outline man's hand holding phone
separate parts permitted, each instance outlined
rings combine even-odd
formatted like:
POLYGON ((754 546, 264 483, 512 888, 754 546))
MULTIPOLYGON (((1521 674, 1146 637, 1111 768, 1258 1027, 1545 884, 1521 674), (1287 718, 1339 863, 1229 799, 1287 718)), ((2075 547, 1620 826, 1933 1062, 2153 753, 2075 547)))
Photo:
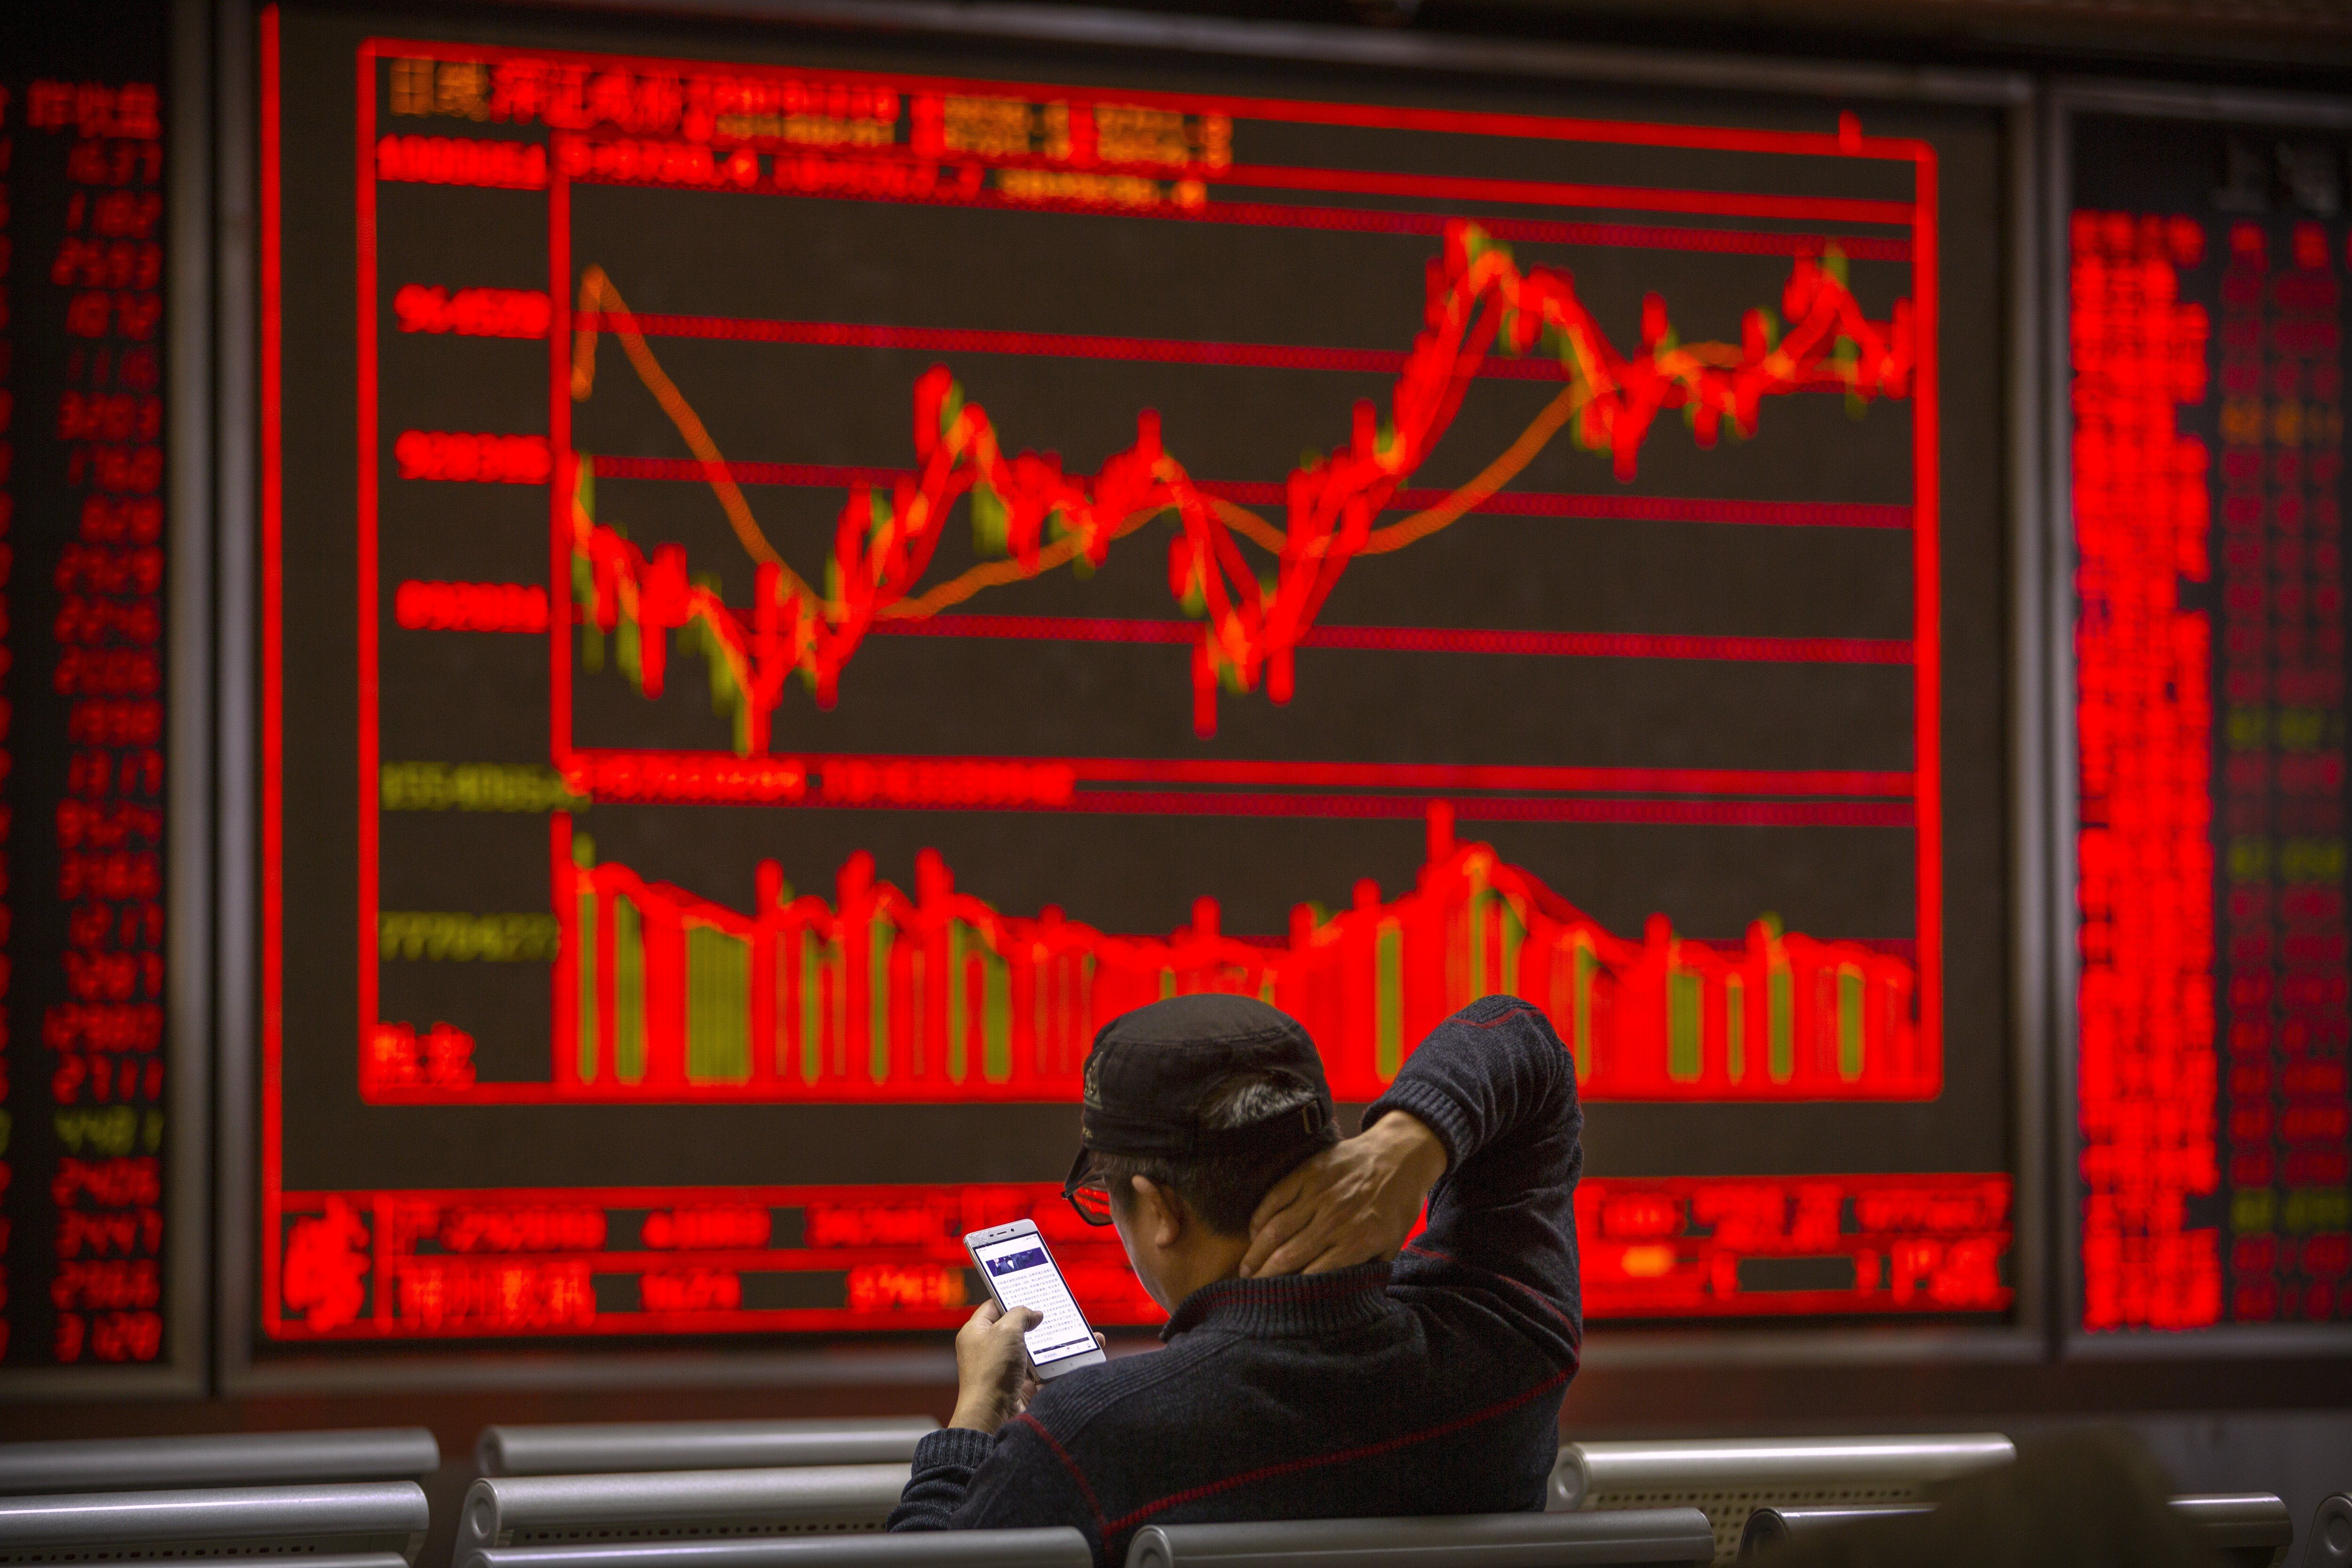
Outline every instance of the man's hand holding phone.
MULTIPOLYGON (((1015 1307, 1007 1311, 992 1300, 982 1304, 958 1332, 955 1343, 959 1373, 959 1400, 948 1426, 992 1434, 1024 1410, 1040 1385, 1028 1357, 1024 1336, 1043 1322, 1043 1315, 1030 1307, 1015 1307)), ((1102 1334, 1092 1334, 1098 1351, 1107 1345, 1102 1334)))
POLYGON ((959 1373, 959 1399, 949 1426, 992 1434, 1024 1409, 1038 1385, 1022 1336, 1043 1321, 1043 1315, 1032 1308, 1015 1307, 1008 1312, 992 1300, 982 1304, 957 1335, 955 1342, 959 1373))

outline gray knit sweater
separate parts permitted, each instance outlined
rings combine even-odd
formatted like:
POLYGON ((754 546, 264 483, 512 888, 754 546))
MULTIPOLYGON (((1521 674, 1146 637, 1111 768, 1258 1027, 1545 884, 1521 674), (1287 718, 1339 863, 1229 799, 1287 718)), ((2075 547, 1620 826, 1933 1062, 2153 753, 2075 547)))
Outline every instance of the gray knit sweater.
POLYGON ((1122 1563, 1129 1536, 1143 1523, 1538 1510, 1556 1449, 1559 1404, 1578 1366, 1581 1328, 1573 1207, 1582 1125, 1570 1058, 1542 1013, 1507 995, 1475 1002, 1431 1033, 1365 1120, 1402 1110, 1425 1121, 1447 1148, 1449 1172, 1431 1194, 1426 1227, 1397 1261, 1318 1275, 1217 1281, 1186 1298, 1161 1332, 1167 1349, 1064 1374, 995 1436, 952 1428, 924 1437, 891 1530, 1075 1526, 1086 1533, 1101 1564, 1122 1563))

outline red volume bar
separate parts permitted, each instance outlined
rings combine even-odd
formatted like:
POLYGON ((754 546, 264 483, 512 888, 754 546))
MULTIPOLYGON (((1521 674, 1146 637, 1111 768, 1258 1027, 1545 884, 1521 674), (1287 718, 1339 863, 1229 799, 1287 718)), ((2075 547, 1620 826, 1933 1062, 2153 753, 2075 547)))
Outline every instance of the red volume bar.
MULTIPOLYGON (((920 856, 914 896, 875 879, 871 857, 856 855, 841 872, 835 901, 790 892, 773 861, 760 867, 758 907, 748 916, 593 858, 584 837, 560 875, 553 1083, 481 1087, 558 1099, 928 1102, 1076 1100, 1087 1047, 1098 1026, 1126 1010, 1179 993, 1255 994, 1299 1017, 1322 1047, 1334 1094, 1346 1101, 1375 1099, 1427 1031, 1475 996, 1508 991, 1547 1012, 1574 1056, 1585 1094, 1600 1100, 1931 1100, 1941 1088, 1940 1049, 1917 1028, 1914 964, 1856 942, 1818 942, 1759 919, 1734 950, 1679 938, 1655 915, 1638 942, 1618 938, 1486 844, 1454 844, 1449 810, 1431 812, 1429 858, 1413 891, 1384 903, 1371 881, 1358 883, 1355 907, 1334 914, 1297 905, 1286 942, 1248 942, 1222 934, 1214 900, 1197 900, 1192 925, 1165 938, 1109 935, 1047 909, 1035 919, 1010 918, 955 886, 936 853, 920 856)), ((404 1073, 363 1071, 372 1098, 440 1098, 404 1073)), ((374 1033, 393 1055, 409 1026, 386 1023, 374 1033)))
MULTIPOLYGON (((938 366, 917 384, 914 430, 919 468, 889 489, 851 487, 822 595, 770 555, 756 572, 751 625, 688 577, 683 547, 660 545, 650 557, 591 512, 590 464, 577 462, 571 526, 576 595, 600 633, 628 629, 622 656, 648 695, 663 686, 667 633, 698 626, 717 689, 736 711, 739 750, 762 754, 786 678, 797 670, 812 682, 820 707, 834 704, 841 671, 878 620, 929 613, 913 596, 958 498, 971 494, 975 531, 1025 576, 1078 554, 1098 568, 1116 538, 1166 510, 1181 523, 1171 554, 1171 594, 1203 620, 1192 647, 1195 730, 1213 733, 1219 687, 1289 700, 1295 653, 1351 559, 1402 542, 1374 537, 1374 523, 1444 436, 1489 352, 1556 354, 1565 374, 1562 412, 1585 447, 1612 454, 1619 479, 1631 479, 1639 449, 1660 412, 1686 411, 1702 443, 1712 442, 1726 418, 1741 433, 1753 431, 1760 399, 1829 381, 1862 397, 1906 393, 1913 362, 1910 303, 1898 300, 1889 322, 1870 322, 1835 272, 1800 258, 1780 302, 1792 326, 1776 338, 1761 309, 1747 313, 1740 346, 1675 343, 1662 298, 1645 300, 1641 353, 1626 357, 1605 339, 1563 270, 1521 268, 1475 224, 1454 220, 1428 271, 1426 325, 1405 357, 1386 412, 1360 400, 1347 444, 1290 474, 1279 557, 1265 584, 1235 540, 1229 515, 1160 445, 1157 412, 1139 416, 1138 439, 1087 481, 1033 452, 1007 458, 989 416, 938 366)), ((583 284, 583 312, 609 297, 600 273, 583 284)), ((609 310, 580 319, 635 330, 627 311, 609 310)), ((714 483, 734 489, 724 463, 705 458, 714 483)))

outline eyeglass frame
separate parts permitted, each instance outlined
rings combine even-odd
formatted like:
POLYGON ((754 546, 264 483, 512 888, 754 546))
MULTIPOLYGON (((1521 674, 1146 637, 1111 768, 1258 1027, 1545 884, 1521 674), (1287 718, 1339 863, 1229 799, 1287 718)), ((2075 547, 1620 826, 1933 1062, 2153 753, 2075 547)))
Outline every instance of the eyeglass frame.
POLYGON ((1093 1152, 1082 1146, 1062 1187, 1062 1195, 1082 1221, 1090 1226, 1102 1227, 1115 1224, 1108 1188, 1094 1180, 1091 1169, 1093 1152), (1100 1193, 1101 1205, 1099 1211, 1091 1211, 1081 1202, 1081 1194, 1100 1193))

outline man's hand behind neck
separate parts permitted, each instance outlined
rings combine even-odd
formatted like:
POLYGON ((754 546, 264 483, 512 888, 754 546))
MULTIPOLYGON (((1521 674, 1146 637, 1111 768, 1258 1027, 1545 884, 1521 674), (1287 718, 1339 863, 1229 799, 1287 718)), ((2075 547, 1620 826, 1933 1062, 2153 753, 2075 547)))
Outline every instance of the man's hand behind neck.
POLYGON ((1418 1221, 1423 1198, 1448 1168, 1448 1151, 1427 1125, 1407 1112, 1391 1110, 1351 1140, 1346 1140, 1306 1162, 1268 1191, 1253 1217, 1250 1238, 1236 1268, 1246 1278, 1324 1272, 1396 1257, 1418 1221))

